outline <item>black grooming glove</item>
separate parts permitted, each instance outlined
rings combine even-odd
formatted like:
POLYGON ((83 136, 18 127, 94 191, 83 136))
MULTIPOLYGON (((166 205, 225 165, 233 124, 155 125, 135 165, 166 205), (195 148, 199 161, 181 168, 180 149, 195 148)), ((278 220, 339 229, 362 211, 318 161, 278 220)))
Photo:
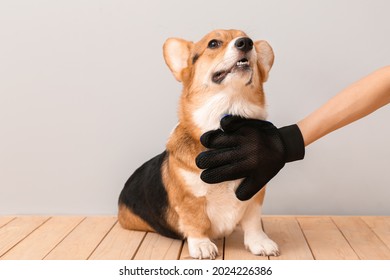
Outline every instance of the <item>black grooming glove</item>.
POLYGON ((201 178, 204 182, 212 184, 241 178, 245 178, 237 189, 236 194, 237 198, 241 200, 248 200, 258 192, 265 185, 284 167, 285 163, 303 159, 305 152, 303 137, 297 125, 288 126, 278 129, 271 122, 251 119, 246 119, 235 116, 226 116, 220 121, 221 129, 211 131, 207 132, 201 136, 201 142, 208 150, 199 154, 196 159, 197 166, 201 169, 205 169, 201 174, 201 178))

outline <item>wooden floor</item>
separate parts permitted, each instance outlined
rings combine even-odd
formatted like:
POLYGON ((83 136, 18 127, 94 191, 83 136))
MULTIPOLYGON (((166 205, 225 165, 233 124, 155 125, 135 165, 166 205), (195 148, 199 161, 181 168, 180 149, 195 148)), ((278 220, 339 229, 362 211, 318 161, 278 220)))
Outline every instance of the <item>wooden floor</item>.
MULTIPOLYGON (((153 259, 190 259, 187 246, 184 242, 163 237, 153 233, 130 231, 122 229, 114 216, 94 216, 82 217, 56 216, 52 217, 34 216, 20 216, 16 217, 0 217, 0 259, 48 259, 74 259, 78 260, 91 259, 117 260, 122 259, 146 260, 153 259)), ((244 249, 242 233, 238 230, 227 238, 216 241, 220 254, 219 259, 267 259, 278 260, 287 259, 291 260, 330 259, 353 259, 376 260, 383 259, 390 260, 390 217, 305 216, 301 217, 287 216, 267 216, 263 218, 263 228, 272 240, 278 243, 281 251, 281 257, 269 257, 255 256, 244 249)))

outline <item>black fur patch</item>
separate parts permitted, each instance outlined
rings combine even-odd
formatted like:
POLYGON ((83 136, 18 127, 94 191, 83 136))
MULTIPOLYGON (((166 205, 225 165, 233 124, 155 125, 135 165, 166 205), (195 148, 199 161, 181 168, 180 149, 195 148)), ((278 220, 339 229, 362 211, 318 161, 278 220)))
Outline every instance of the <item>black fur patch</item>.
POLYGON ((192 64, 196 64, 195 63, 198 59, 199 58, 199 54, 195 54, 192 59, 192 64))
POLYGON ((167 193, 162 181, 161 170, 161 166, 168 154, 165 150, 164 152, 156 156, 145 163, 134 172, 127 181, 119 197, 119 204, 125 204, 132 212, 140 217, 144 220, 154 229, 160 234, 172 238, 179 239, 183 239, 183 237, 169 226, 166 221, 166 216, 168 205, 168 198, 167 193))

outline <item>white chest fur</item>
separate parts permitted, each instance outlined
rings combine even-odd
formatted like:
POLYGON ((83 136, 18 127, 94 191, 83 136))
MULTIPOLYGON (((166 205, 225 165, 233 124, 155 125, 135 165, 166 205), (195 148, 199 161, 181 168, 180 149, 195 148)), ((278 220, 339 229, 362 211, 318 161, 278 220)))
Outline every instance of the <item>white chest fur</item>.
POLYGON ((201 130, 204 133, 210 130, 218 129, 220 126, 220 120, 223 116, 228 114, 255 119, 266 119, 267 116, 265 108, 250 102, 246 99, 242 98, 239 93, 233 90, 225 90, 227 91, 220 92, 209 98, 203 106, 194 111, 193 116, 193 121, 201 130))
POLYGON ((207 203, 206 210, 212 226, 212 238, 216 238, 228 235, 232 232, 241 219, 248 205, 248 201, 246 202, 240 201, 236 198, 235 191, 242 180, 242 179, 216 184, 207 184, 200 179, 200 173, 191 172, 181 169, 180 172, 186 183, 196 197, 205 196, 207 203))
MULTIPOLYGON (((236 198, 235 191, 243 179, 214 184, 211 185, 204 182, 200 179, 200 173, 185 171, 187 170, 179 170, 187 185, 195 196, 205 196, 207 201, 207 213, 212 225, 212 237, 216 238, 230 234, 241 220, 250 201, 243 202, 236 198)), ((264 107, 252 103, 240 96, 240 92, 232 89, 219 92, 207 100, 205 104, 194 112, 192 116, 195 123, 201 130, 202 133, 212 130, 220 128, 220 119, 227 114, 256 119, 266 119, 266 111, 264 107)))

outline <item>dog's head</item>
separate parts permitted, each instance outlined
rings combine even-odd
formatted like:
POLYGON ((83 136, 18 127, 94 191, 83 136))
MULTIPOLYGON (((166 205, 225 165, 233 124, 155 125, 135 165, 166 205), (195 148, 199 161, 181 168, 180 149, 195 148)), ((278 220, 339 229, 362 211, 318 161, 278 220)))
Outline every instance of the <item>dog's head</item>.
POLYGON ((190 121, 200 128, 201 132, 218 127, 221 114, 232 114, 252 118, 265 118, 264 106, 264 97, 261 84, 266 81, 274 59, 272 48, 266 41, 254 41, 241 31, 235 30, 215 30, 208 34, 196 43, 177 38, 171 38, 166 41, 163 48, 164 57, 167 64, 176 79, 183 83, 184 88, 181 102, 180 121, 190 121))

